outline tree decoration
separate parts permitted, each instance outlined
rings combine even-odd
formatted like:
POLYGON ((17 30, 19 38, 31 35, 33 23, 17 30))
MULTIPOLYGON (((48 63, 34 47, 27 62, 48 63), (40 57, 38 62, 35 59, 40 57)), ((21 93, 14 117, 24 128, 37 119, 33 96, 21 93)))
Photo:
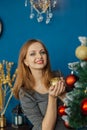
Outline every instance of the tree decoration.
POLYGON ((65 80, 66 84, 69 86, 73 86, 74 84, 77 80, 78 79, 76 75, 75 74, 71 74, 67 76, 65 80))
POLYGON ((50 85, 55 86, 56 84, 60 79, 59 77, 55 77, 50 80, 50 85))
POLYGON ((79 37, 79 39, 81 43, 81 45, 76 48, 75 54, 78 59, 83 60, 87 60, 87 38, 85 37, 79 37))
POLYGON ((79 59, 83 60, 87 60, 87 47, 85 46, 80 46, 76 48, 76 57, 79 59))
POLYGON ((67 128, 71 128, 71 126, 70 126, 68 121, 65 121, 64 124, 67 128))
POLYGON ((87 116, 87 98, 86 98, 82 100, 81 105, 81 110, 83 114, 87 116))
MULTIPOLYGON (((83 128, 87 129, 87 62, 86 58, 87 52, 85 53, 85 57, 82 52, 80 54, 80 51, 83 51, 81 50, 80 49, 79 54, 76 54, 76 50, 75 52, 76 56, 78 57, 79 61, 70 63, 68 63, 68 67, 71 71, 72 72, 73 70, 73 76, 71 73, 70 75, 66 77, 66 84, 70 85, 70 86, 74 85, 74 87, 71 91, 67 93, 65 99, 64 98, 65 105, 67 109, 64 111, 67 113, 67 117, 62 116, 62 119, 66 122, 64 123, 68 122, 71 127, 75 129, 83 128), (76 78, 77 77, 79 78, 76 78)), ((81 47, 83 46, 87 47, 87 37, 80 37, 78 38, 81 43, 81 47)))
POLYGON ((66 114, 65 110, 67 108, 64 106, 59 106, 58 109, 58 113, 61 117, 62 116, 66 114))
POLYGON ((63 115, 62 118, 64 120, 64 124, 66 127, 67 128, 72 128, 69 123, 69 120, 67 115, 63 115))

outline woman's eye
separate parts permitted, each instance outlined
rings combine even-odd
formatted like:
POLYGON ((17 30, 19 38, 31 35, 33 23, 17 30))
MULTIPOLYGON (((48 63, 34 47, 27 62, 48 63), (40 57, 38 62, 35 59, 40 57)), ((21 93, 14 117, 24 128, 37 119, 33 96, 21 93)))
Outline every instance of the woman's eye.
POLYGON ((34 56, 36 54, 34 53, 30 53, 30 56, 34 56))
POLYGON ((43 55, 47 53, 45 51, 41 51, 40 54, 44 54, 43 55))

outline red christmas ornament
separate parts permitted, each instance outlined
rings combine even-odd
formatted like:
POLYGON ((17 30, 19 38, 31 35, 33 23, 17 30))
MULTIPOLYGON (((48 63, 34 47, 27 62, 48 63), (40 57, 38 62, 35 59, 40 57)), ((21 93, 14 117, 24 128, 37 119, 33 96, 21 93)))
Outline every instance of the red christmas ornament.
POLYGON ((67 76, 65 80, 65 81, 67 85, 72 87, 77 80, 78 79, 76 75, 72 74, 71 74, 67 76))
POLYGON ((67 128, 73 128, 70 126, 68 121, 65 121, 64 124, 67 128))
POLYGON ((87 61, 87 58, 85 58, 84 61, 87 61))
POLYGON ((81 110, 84 115, 87 115, 87 98, 86 98, 82 100, 81 105, 81 110))
POLYGON ((62 116, 66 114, 65 111, 66 107, 64 106, 59 106, 58 109, 58 113, 61 117, 62 116))

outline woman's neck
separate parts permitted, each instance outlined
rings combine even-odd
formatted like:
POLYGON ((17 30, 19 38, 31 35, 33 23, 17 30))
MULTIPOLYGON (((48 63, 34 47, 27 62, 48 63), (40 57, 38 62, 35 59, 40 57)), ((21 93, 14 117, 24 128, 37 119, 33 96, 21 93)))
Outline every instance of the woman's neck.
POLYGON ((43 75, 42 74, 42 70, 33 70, 32 72, 32 76, 33 75, 36 82, 39 80, 42 80, 43 75))
POLYGON ((48 91, 48 90, 44 84, 43 81, 43 76, 42 71, 39 70, 35 71, 37 70, 33 71, 32 72, 32 73, 34 77, 35 81, 35 85, 34 90, 38 92, 44 94, 42 93, 47 93, 48 91))

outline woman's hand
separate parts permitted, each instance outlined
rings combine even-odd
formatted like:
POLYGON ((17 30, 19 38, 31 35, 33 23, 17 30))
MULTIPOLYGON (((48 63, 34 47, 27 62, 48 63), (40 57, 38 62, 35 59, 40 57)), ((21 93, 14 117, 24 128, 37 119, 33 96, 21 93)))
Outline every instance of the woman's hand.
POLYGON ((51 85, 49 89, 49 95, 54 96, 52 97, 57 97, 61 95, 63 92, 64 94, 65 88, 65 81, 62 76, 61 78, 60 76, 60 78, 56 83, 55 85, 51 85))

